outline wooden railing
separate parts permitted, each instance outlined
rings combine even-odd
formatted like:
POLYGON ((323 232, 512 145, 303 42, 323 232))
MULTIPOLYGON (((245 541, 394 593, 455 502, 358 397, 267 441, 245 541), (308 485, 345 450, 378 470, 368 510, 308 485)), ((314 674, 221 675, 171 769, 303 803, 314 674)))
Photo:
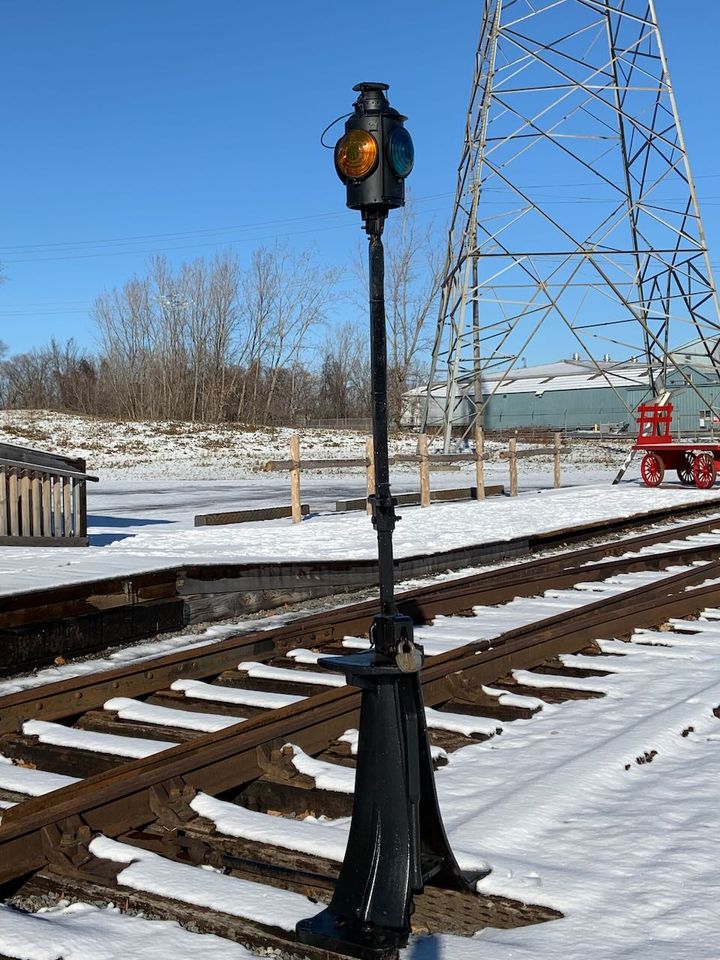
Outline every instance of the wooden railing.
MULTIPOLYGON (((303 517, 301 501, 301 471, 358 467, 365 467, 366 472, 368 513, 371 513, 370 498, 375 492, 374 450, 372 437, 366 440, 366 454, 365 458, 339 459, 301 459, 299 435, 295 434, 290 437, 290 460, 268 460, 262 469, 269 471, 290 473, 292 516, 293 522, 298 523, 303 517)), ((432 499, 429 473, 431 465, 439 467, 472 462, 475 468, 475 487, 469 488, 470 496, 478 500, 485 500, 484 464, 490 457, 485 451, 483 430, 479 427, 474 430, 474 448, 470 452, 451 454, 431 454, 428 450, 428 438, 425 434, 418 437, 418 452, 414 454, 397 454, 389 458, 390 464, 418 464, 420 477, 420 506, 430 507, 432 499)), ((509 462, 509 496, 518 496, 517 459, 539 456, 553 457, 554 468, 553 479, 555 488, 561 487, 561 452, 569 448, 569 442, 561 437, 561 433, 554 433, 553 445, 518 451, 516 438, 512 436, 508 442, 508 450, 500 452, 499 458, 509 462)))
POLYGON ((88 546, 86 485, 88 481, 96 482, 98 478, 87 475, 85 461, 8 444, 0 443, 0 546, 88 546))
MULTIPOLYGON (((362 458, 301 460, 299 435, 295 434, 290 437, 290 460, 269 460, 264 465, 264 471, 290 472, 292 515, 294 524, 302 520, 300 481, 301 469, 317 470, 357 467, 365 467, 367 488, 367 512, 371 513, 370 497, 376 493, 374 461, 374 449, 372 437, 366 439, 366 456, 362 458)), ((389 457, 389 464, 410 463, 419 465, 420 481, 420 506, 429 508, 431 501, 429 474, 430 466, 451 465, 464 462, 474 462, 476 477, 475 497, 480 500, 485 499, 484 462, 489 457, 484 451, 483 431, 478 428, 475 432, 475 450, 469 453, 447 454, 429 454, 427 435, 421 435, 418 439, 418 454, 399 454, 389 457)))
POLYGON ((500 451, 499 456, 501 460, 507 460, 509 464, 509 490, 510 496, 516 496, 518 492, 517 460, 536 456, 547 457, 552 455, 554 467, 553 473, 555 489, 561 487, 561 453, 563 449, 569 450, 570 444, 567 439, 563 439, 561 433, 555 433, 552 447, 547 446, 529 449, 517 450, 517 440, 512 436, 508 442, 508 452, 500 451))

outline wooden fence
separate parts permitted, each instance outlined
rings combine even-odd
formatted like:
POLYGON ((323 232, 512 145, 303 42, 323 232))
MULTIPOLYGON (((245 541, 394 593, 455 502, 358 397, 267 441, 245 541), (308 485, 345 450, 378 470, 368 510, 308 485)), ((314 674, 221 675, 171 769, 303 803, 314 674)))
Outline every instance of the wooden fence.
MULTIPOLYGON (((290 437, 290 460, 268 460, 263 467, 265 471, 290 472, 292 516, 294 524, 302 520, 300 479, 302 469, 322 470, 343 467, 365 467, 368 504, 367 512, 372 513, 369 497, 375 493, 374 449, 372 437, 366 439, 366 454, 365 458, 301 460, 299 435, 295 434, 290 437)), ((475 463, 476 499, 484 501, 486 494, 484 475, 484 462, 490 458, 484 449, 484 432, 479 427, 474 434, 475 447, 471 452, 455 454, 430 454, 428 450, 428 439, 426 435, 418 436, 418 453, 390 456, 390 464, 407 463, 418 463, 420 478, 420 506, 427 507, 431 506, 430 466, 471 462, 475 463)), ((554 487, 560 487, 560 460, 563 447, 567 448, 567 441, 562 439, 560 433, 555 433, 553 446, 518 451, 516 438, 509 439, 507 452, 500 452, 500 458, 509 460, 509 494, 516 497, 518 490, 517 459, 544 455, 554 457, 554 487)))
POLYGON ((96 482, 98 478, 87 475, 85 461, 3 443, 0 443, 0 546, 88 546, 86 485, 87 481, 96 482))
MULTIPOLYGON (((365 467, 366 479, 368 502, 367 513, 373 512, 368 498, 376 492, 374 464, 374 447, 372 438, 366 439, 366 456, 362 458, 346 459, 300 460, 300 440, 298 434, 290 437, 290 460, 268 461, 263 468, 267 471, 284 472, 289 470, 291 485, 292 518, 297 524, 302 518, 301 507, 300 477, 302 469, 329 469, 341 467, 365 467)), ((429 454, 426 435, 420 435, 418 442, 418 454, 401 454, 390 457, 390 464, 405 463, 414 463, 419 465, 421 506, 430 507, 431 499, 429 475, 430 465, 454 464, 464 462, 474 462, 476 469, 476 487, 478 499, 485 499, 484 462, 489 457, 484 452, 482 431, 478 430, 475 437, 475 451, 461 454, 429 454)))
POLYGON ((555 433, 552 447, 540 447, 523 450, 517 450, 517 441, 514 437, 509 439, 507 452, 503 451, 499 454, 501 460, 507 460, 509 464, 509 491, 511 496, 516 496, 518 491, 518 483, 517 460, 541 456, 553 456, 554 470, 554 487, 558 489, 561 485, 561 453, 563 448, 567 449, 569 445, 568 441, 562 438, 561 433, 555 433))

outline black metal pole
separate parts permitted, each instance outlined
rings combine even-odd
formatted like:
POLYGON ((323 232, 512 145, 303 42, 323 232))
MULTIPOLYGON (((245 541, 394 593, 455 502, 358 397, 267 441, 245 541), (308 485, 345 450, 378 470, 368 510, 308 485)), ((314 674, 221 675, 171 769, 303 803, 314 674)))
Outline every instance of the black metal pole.
POLYGON ((353 811, 346 852, 331 902, 323 911, 298 923, 296 932, 301 942, 366 960, 385 960, 408 942, 414 895, 430 882, 455 889, 471 889, 476 879, 466 877, 460 872, 446 837, 437 800, 419 674, 422 663, 422 648, 414 642, 412 618, 398 611, 394 595, 393 532, 397 520, 390 488, 388 441, 387 349, 384 289, 384 255, 382 235, 387 212, 404 204, 404 178, 412 167, 412 144, 402 127, 405 118, 390 107, 385 96, 386 84, 364 83, 353 88, 361 93, 355 104, 355 114, 346 122, 346 133, 336 147, 336 168, 348 189, 348 206, 361 211, 369 243, 369 292, 372 411, 376 491, 372 498, 372 519, 377 533, 380 609, 370 629, 371 650, 345 656, 321 658, 318 665, 344 673, 348 682, 362 689, 353 811), (356 169, 367 149, 372 162, 361 177, 356 169))
POLYGON ((419 675, 423 649, 414 643, 412 618, 399 613, 395 604, 392 536, 396 520, 389 476, 387 370, 382 232, 387 211, 382 209, 364 215, 369 242, 369 293, 371 344, 371 379, 376 493, 371 501, 378 542, 380 611, 375 617, 370 632, 373 649, 365 653, 320 659, 320 665, 344 672, 349 683, 362 688, 355 797, 347 848, 331 903, 323 912, 298 924, 297 931, 300 941, 366 960, 385 960, 408 942, 413 896, 429 882, 456 889, 471 889, 475 879, 462 876, 448 843, 437 802, 419 675))
MULTIPOLYGON (((393 553, 392 537, 396 519, 390 488, 388 438, 387 346, 384 289, 384 252, 382 237, 386 213, 382 211, 366 217, 365 226, 369 240, 369 297, 370 319, 372 414, 376 492, 373 498, 373 523, 376 528, 378 544, 380 613, 388 617, 395 616, 393 553)), ((376 636, 376 645, 381 653, 392 655, 384 642, 385 636, 376 636)))

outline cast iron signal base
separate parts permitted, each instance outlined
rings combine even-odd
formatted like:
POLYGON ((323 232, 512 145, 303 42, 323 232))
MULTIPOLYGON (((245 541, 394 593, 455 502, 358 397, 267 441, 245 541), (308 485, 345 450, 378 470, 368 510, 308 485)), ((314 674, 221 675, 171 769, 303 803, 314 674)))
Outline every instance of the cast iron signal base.
MULTIPOLYGON (((298 924, 297 931, 301 941, 367 960, 377 960, 395 953, 408 942, 413 894, 421 892, 426 883, 453 889, 471 889, 478 878, 462 874, 449 847, 438 805, 418 672, 405 672, 387 657, 372 649, 369 653, 321 659, 320 665, 345 673, 348 682, 362 689, 355 795, 349 840, 331 905, 316 916, 298 924)), ((384 618, 376 625, 402 634, 412 642, 412 623, 405 617, 384 618)))

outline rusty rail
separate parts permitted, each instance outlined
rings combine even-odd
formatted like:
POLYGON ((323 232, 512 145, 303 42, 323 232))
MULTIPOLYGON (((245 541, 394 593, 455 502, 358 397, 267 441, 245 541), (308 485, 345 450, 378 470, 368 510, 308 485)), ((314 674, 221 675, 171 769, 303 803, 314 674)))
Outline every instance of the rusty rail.
MULTIPOLYGON (((240 634, 214 644, 143 660, 91 676, 78 676, 0 697, 0 734, 16 731, 24 720, 33 718, 51 720, 100 706, 107 699, 116 695, 136 696, 149 693, 180 678, 200 679, 233 667, 239 659, 261 660, 279 656, 294 646, 332 643, 349 634, 365 634, 377 608, 375 599, 300 618, 283 627, 240 634)), ((399 593, 397 600, 399 609, 419 623, 427 623, 439 614, 464 612, 479 604, 494 605, 517 597, 537 595, 548 589, 572 586, 577 580, 598 581, 618 573, 630 573, 641 569, 654 570, 711 558, 720 553, 720 544, 690 544, 679 549, 616 560, 611 555, 638 551, 669 539, 679 540, 720 528, 720 517, 686 524, 673 531, 664 530, 503 567, 399 593)))
MULTIPOLYGON (((180 678, 198 679, 234 667, 238 659, 262 660, 277 656, 298 645, 317 645, 340 640, 345 634, 365 634, 376 610, 376 601, 371 600, 300 618, 283 627, 238 635, 217 643, 144 660, 95 675, 70 678, 0 697, 0 734, 15 731, 24 720, 32 718, 51 720, 96 707, 122 691, 123 695, 136 696, 149 693, 180 678)), ((643 569, 652 570, 712 558, 720 553, 720 544, 690 544, 679 549, 617 560, 608 560, 613 554, 634 552, 669 539, 678 540, 720 528, 720 517, 686 524, 673 531, 664 530, 529 561, 402 592, 397 599, 399 609, 419 623, 426 623, 439 614, 464 612, 479 604, 494 605, 517 597, 537 595, 548 589, 572 586, 578 580, 597 581, 618 573, 628 573, 643 569)))
MULTIPOLYGON (((115 769, 7 810, 0 828, 0 884, 43 867, 47 859, 47 829, 69 817, 81 817, 90 829, 114 837, 153 821, 154 792, 171 783, 183 783, 213 795, 255 779, 262 773, 262 760, 275 747, 290 740, 310 754, 323 749, 329 739, 355 724, 360 695, 353 688, 333 689, 212 734, 204 735, 147 759, 128 762, 115 769)), ((720 559, 695 568, 508 632, 491 641, 483 640, 428 659, 421 676, 426 703, 432 707, 475 685, 492 683, 513 669, 535 665, 560 653, 577 651, 592 640, 621 636, 636 628, 654 626, 672 616, 684 616, 720 603, 720 585, 711 581, 720 576, 720 559)), ((134 673, 146 691, 166 681, 157 661, 140 664, 142 675, 134 673)), ((93 700, 109 683, 115 694, 121 686, 117 670, 92 685, 93 700)), ((238 644, 266 642, 272 648, 274 642, 267 632, 235 641, 233 662, 237 663, 238 644)), ((90 706, 85 697, 75 698, 75 713, 90 706)), ((297 640, 297 624, 282 630, 291 632, 297 640)), ((164 669, 172 670, 171 658, 165 658, 164 669)), ((614 564, 603 564, 605 577, 614 564)), ((265 655, 277 655, 277 645, 265 655)), ((3 712, 9 698, 0 701, 3 712)), ((348 615, 359 617, 357 608, 348 615)))

